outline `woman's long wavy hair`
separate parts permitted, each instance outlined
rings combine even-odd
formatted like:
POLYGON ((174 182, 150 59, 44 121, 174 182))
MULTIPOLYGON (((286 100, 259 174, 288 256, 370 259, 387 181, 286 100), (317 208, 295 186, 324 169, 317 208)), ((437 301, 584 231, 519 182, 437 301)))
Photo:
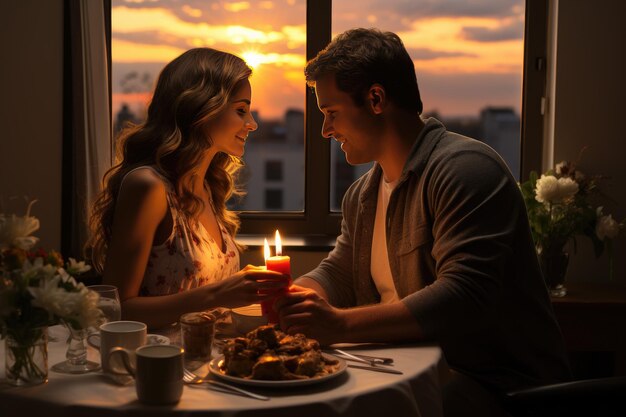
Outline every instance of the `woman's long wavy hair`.
MULTIPOLYGON (((193 171, 213 141, 206 134, 206 126, 225 108, 242 81, 247 80, 252 72, 243 60, 231 54, 208 48, 195 48, 184 53, 165 66, 159 76, 145 122, 127 127, 119 136, 116 151, 116 163, 103 177, 102 190, 92 207, 89 223, 92 235, 86 245, 86 254, 98 272, 103 270, 107 248, 111 238, 114 212, 122 180, 126 174, 136 167, 148 165, 154 166, 174 185, 181 210, 189 221, 196 222, 204 206, 204 202, 193 194, 192 186, 195 175, 193 171)), ((244 192, 235 187, 235 174, 243 166, 240 159, 218 151, 206 172, 205 180, 210 185, 211 195, 217 217, 232 236, 236 235, 240 224, 237 214, 226 209, 226 203, 233 194, 241 196, 244 192)))

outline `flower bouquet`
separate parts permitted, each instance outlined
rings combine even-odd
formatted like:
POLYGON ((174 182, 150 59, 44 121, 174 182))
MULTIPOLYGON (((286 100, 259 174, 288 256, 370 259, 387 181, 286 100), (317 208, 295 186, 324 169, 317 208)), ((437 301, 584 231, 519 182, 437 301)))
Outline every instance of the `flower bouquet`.
POLYGON ((618 223, 610 214, 603 214, 603 206, 596 204, 601 196, 597 186, 601 176, 588 176, 578 170, 574 162, 563 161, 539 177, 535 171, 531 172, 528 181, 519 185, 526 204, 530 226, 543 274, 552 294, 556 296, 564 296, 566 292, 563 282, 569 258, 564 246, 571 240, 576 250, 576 236, 583 235, 590 239, 593 245, 595 254, 598 258, 607 248, 609 255, 610 273, 612 277, 612 240, 617 236, 624 225, 624 221, 618 223))
POLYGON ((34 201, 29 204, 26 214, 22 216, 0 214, 0 335, 6 339, 7 379, 16 385, 28 385, 47 381, 47 357, 46 336, 47 326, 62 323, 70 328, 83 329, 96 325, 103 320, 103 313, 97 308, 98 294, 76 281, 74 277, 90 269, 84 262, 78 262, 71 258, 66 264, 58 252, 32 249, 39 239, 30 235, 39 228, 39 220, 29 214, 34 201))

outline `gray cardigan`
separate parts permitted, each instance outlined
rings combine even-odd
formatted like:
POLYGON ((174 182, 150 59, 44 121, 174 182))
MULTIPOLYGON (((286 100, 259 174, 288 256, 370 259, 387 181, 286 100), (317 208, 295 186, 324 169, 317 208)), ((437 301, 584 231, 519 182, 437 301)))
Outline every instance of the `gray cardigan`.
MULTIPOLYGON (((392 276, 399 296, 418 321, 426 338, 439 343, 450 366, 475 378, 494 389, 503 390, 563 380, 570 376, 563 341, 537 261, 524 204, 516 182, 497 153, 481 142, 450 132, 436 119, 430 118, 414 144, 400 180, 390 198, 386 220, 388 253, 392 276)), ((333 306, 345 307, 378 303, 380 298, 370 273, 371 245, 381 167, 376 165, 351 186, 344 197, 342 229, 335 247, 317 268, 307 274, 325 289, 333 306)))

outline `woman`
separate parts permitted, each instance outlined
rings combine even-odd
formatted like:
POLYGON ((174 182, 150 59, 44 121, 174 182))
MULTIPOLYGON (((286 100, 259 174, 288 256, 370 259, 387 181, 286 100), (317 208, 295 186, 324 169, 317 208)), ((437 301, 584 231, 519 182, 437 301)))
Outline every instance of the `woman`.
POLYGON ((160 74, 145 122, 122 132, 117 150, 117 164, 105 174, 103 190, 94 205, 90 221, 93 234, 88 246, 92 252, 92 262, 97 269, 103 272, 103 283, 118 286, 124 319, 142 321, 152 328, 164 326, 177 321, 181 314, 218 307, 235 307, 263 301, 272 297, 272 291, 282 287, 281 274, 250 266, 239 271, 239 249, 234 240, 239 224, 236 214, 226 209, 226 202, 235 191, 233 176, 241 165, 240 161, 248 134, 258 127, 250 111, 251 89, 248 79, 252 71, 239 57, 209 48, 198 48, 187 51, 167 65, 160 74))

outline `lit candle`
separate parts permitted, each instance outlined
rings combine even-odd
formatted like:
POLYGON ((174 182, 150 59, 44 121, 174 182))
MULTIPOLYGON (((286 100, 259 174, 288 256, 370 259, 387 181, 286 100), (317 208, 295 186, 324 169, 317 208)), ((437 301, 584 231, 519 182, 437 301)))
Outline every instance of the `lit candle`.
POLYGON ((282 244, 279 232, 280 231, 276 230, 275 234, 275 238, 276 256, 270 256, 269 250, 269 246, 266 239, 265 242, 267 249, 265 253, 265 258, 266 268, 269 270, 280 272, 286 275, 291 275, 290 266, 290 256, 282 256, 282 244))
MULTIPOLYGON (((264 240, 264 257, 267 271, 268 270, 284 273, 287 277, 285 284, 285 289, 278 292, 278 294, 284 293, 291 284, 290 257, 282 255, 282 245, 279 232, 276 229, 275 238, 276 255, 272 257, 267 239, 264 240)), ((278 315, 272 306, 277 298, 273 298, 266 301, 261 302, 262 312, 268 319, 268 323, 278 323, 278 315)))

